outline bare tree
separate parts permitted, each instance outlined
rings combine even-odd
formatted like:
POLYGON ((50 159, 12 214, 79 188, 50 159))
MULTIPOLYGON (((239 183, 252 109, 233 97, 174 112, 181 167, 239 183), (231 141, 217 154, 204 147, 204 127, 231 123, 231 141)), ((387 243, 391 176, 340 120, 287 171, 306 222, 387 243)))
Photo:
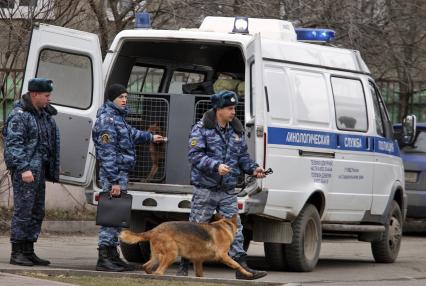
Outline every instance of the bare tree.
POLYGON ((330 0, 280 0, 281 11, 285 11, 284 17, 291 20, 297 25, 307 27, 327 27, 337 31, 336 45, 358 49, 370 67, 375 78, 379 80, 390 80, 398 83, 400 99, 399 118, 405 116, 409 111, 409 102, 415 93, 420 91, 416 89, 415 81, 424 80, 423 77, 426 72, 426 38, 426 2, 421 0, 408 1, 400 0, 359 0, 355 1, 349 0, 334 1, 330 0))
POLYGON ((1 104, 3 108, 8 92, 12 92, 15 96, 19 96, 19 91, 16 90, 22 80, 22 73, 18 71, 24 66, 25 55, 27 51, 28 44, 32 29, 37 22, 44 22, 62 26, 77 24, 78 15, 82 13, 83 11, 77 1, 59 1, 44 0, 35 2, 37 5, 19 6, 17 1, 12 1, 9 7, 0 9, 0 34, 3 40, 0 49, 0 73, 1 89, 3 96, 1 104), (11 78, 14 82, 13 90, 8 89, 6 84, 11 78))

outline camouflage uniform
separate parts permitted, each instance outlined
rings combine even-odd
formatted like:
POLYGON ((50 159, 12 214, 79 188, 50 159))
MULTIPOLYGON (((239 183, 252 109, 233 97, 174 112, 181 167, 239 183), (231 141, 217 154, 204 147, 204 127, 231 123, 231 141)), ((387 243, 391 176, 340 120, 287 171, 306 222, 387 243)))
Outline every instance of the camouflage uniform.
MULTIPOLYGON (((190 217, 190 221, 198 222, 200 223, 209 221, 215 211, 229 218, 238 213, 237 204, 237 196, 234 192, 237 182, 238 177, 241 171, 247 174, 253 174, 258 165, 252 160, 249 157, 245 140, 243 127, 240 121, 236 118, 225 128, 221 128, 216 121, 215 110, 209 110, 204 115, 202 119, 194 126, 190 135, 188 159, 192 165, 191 176, 191 184, 194 185, 190 217), (220 164, 225 164, 230 167, 231 171, 224 176, 220 176, 218 172, 218 168, 220 164)), ((242 226, 238 215, 238 227, 236 236, 229 252, 230 256, 236 258, 244 256, 242 226)))
POLYGON ((14 211, 11 224, 11 235, 10 239, 12 243, 17 243, 23 241, 36 242, 40 232, 45 209, 45 179, 56 183, 59 179, 59 160, 60 144, 59 131, 52 116, 58 113, 51 105, 39 111, 35 109, 31 102, 29 93, 23 95, 21 100, 16 103, 6 122, 4 130, 5 144, 4 156, 7 167, 11 172, 13 185, 14 207, 14 211), (30 169, 34 177, 34 181, 30 183, 23 182, 21 174, 30 169))
MULTIPOLYGON (((92 132, 92 136, 96 149, 96 155, 100 165, 99 175, 102 186, 102 190, 106 192, 110 191, 113 184, 119 184, 122 191, 126 191, 128 183, 128 173, 134 167, 135 161, 135 144, 140 143, 151 143, 153 140, 153 135, 149 132, 137 130, 126 123, 125 119, 128 109, 121 109, 115 105, 112 101, 107 101, 98 111, 95 125, 92 132)), ((121 229, 117 227, 107 227, 101 226, 99 233, 99 240, 98 245, 111 246, 117 246, 118 242, 118 235, 121 229)))

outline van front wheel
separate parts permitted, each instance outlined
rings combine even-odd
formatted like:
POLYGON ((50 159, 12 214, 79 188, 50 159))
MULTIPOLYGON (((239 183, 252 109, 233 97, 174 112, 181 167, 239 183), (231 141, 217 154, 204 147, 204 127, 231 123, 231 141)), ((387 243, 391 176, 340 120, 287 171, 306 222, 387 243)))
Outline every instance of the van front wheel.
POLYGON ((293 236, 292 243, 285 245, 286 263, 287 266, 290 271, 305 272, 309 272, 313 270, 318 262, 322 237, 322 231, 319 213, 315 206, 308 204, 302 210, 292 225, 293 231, 293 236))
POLYGON ((382 235, 382 239, 380 240, 371 242, 371 247, 374 258, 376 262, 381 263, 393 263, 396 259, 398 255, 402 238, 402 215, 401 210, 398 204, 394 201, 392 201, 391 209, 390 209, 389 213, 385 227, 385 231, 382 235))

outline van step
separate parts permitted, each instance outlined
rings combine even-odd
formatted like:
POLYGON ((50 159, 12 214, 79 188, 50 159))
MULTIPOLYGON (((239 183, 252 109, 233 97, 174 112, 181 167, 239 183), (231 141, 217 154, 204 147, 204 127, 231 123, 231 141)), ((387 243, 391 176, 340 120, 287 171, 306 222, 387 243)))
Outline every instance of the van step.
POLYGON ((381 225, 361 225, 341 224, 322 224, 322 227, 323 231, 328 231, 349 232, 384 232, 385 230, 385 226, 381 225))

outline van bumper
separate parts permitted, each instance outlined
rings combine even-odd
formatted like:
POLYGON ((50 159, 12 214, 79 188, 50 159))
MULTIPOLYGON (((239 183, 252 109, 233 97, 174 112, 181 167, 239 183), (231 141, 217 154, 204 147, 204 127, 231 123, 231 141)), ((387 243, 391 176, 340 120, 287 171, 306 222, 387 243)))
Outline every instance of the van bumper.
MULTIPOLYGON (((128 193, 132 195, 132 210, 137 211, 165 212, 174 213, 190 213, 191 207, 192 194, 180 194, 160 193, 148 191, 128 191, 128 193)), ((97 205, 97 198, 101 190, 86 189, 85 194, 87 202, 93 205, 97 205)), ((247 213, 247 205, 248 195, 243 197, 238 197, 238 209, 240 214, 247 213)), ((254 207, 252 202, 251 207, 254 207)), ((259 210, 261 207, 257 207, 259 210)))
POLYGON ((406 191, 408 199, 407 214, 407 218, 420 218, 425 219, 426 217, 426 189, 422 189, 418 190, 408 190, 406 191))

